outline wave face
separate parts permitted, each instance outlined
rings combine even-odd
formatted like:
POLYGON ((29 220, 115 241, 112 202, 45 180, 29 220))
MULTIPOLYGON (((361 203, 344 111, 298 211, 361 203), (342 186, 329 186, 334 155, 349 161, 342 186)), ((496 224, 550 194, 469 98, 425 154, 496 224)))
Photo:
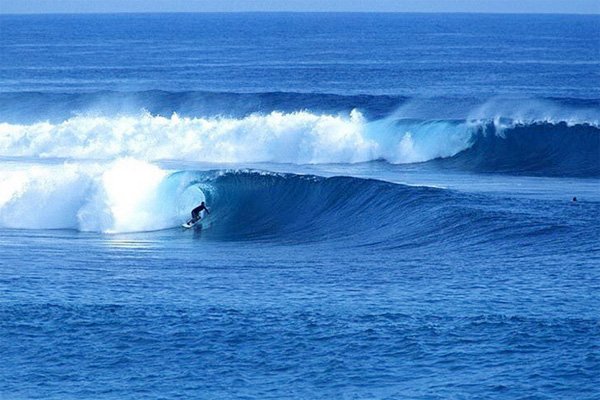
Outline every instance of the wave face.
POLYGON ((108 165, 94 164, 72 164, 52 166, 36 166, 7 172, 0 177, 0 226, 11 228, 52 229, 70 229, 110 233, 150 231, 177 227, 188 218, 191 209, 201 201, 207 201, 213 210, 204 223, 218 222, 211 227, 211 235, 222 239, 278 236, 281 240, 290 235, 313 240, 325 239, 332 226, 337 226, 337 237, 358 229, 378 234, 378 221, 398 219, 398 210, 439 196, 438 190, 406 187, 384 182, 354 178, 327 178, 249 171, 167 172, 153 165, 132 159, 122 159, 108 165))
MULTIPOLYGON (((472 248, 476 252, 485 243, 493 242, 496 247, 509 249, 513 246, 538 241, 542 235, 547 243, 567 245, 577 231, 569 228, 575 210, 566 209, 562 203, 540 202, 535 204, 528 200, 503 200, 501 205, 492 197, 424 186, 410 186, 371 179, 341 176, 326 178, 310 175, 281 174, 244 170, 235 171, 177 172, 168 177, 180 187, 199 189, 212 210, 203 224, 202 237, 217 240, 250 240, 279 244, 310 243, 328 248, 332 245, 372 248, 387 250, 430 248, 437 252, 441 248, 472 248)), ((599 208, 597 203, 589 203, 589 210, 599 208)), ((592 237, 598 233, 593 227, 587 234, 592 237)))
POLYGON ((565 122, 554 123, 541 122, 530 124, 512 124, 509 128, 490 123, 484 126, 471 138, 471 146, 453 157, 442 160, 435 160, 436 165, 475 172, 504 173, 555 176, 591 177, 600 177, 600 129, 596 126, 585 124, 570 125, 565 122))
POLYGON ((288 174, 278 174, 247 171, 234 171, 217 174, 211 178, 201 177, 198 184, 203 191, 209 204, 214 205, 214 211, 208 218, 217 222, 208 229, 208 236, 223 239, 255 239, 279 242, 322 242, 341 241, 354 244, 377 243, 391 243, 401 230, 406 240, 412 234, 422 237, 425 233, 414 229, 421 218, 434 220, 432 216, 427 217, 425 210, 451 195, 438 189, 404 186, 380 181, 347 177, 326 178, 288 174))

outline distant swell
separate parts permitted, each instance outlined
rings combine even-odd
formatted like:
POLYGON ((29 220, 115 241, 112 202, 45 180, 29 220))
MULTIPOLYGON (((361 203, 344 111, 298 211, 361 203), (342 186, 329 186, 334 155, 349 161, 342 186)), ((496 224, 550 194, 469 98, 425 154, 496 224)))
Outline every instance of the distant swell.
POLYGON ((124 92, 104 91, 84 93, 5 92, 0 94, 0 115, 3 122, 28 124, 46 120, 56 123, 78 115, 137 115, 142 109, 153 115, 171 116, 174 112, 183 117, 200 117, 223 116, 233 118, 241 118, 256 113, 269 113, 273 111, 288 113, 302 110, 317 113, 334 114, 340 112, 347 113, 353 109, 359 109, 369 118, 383 118, 407 100, 407 97, 382 95, 346 95, 311 93, 268 92, 260 93, 204 92, 200 91, 176 92, 150 90, 135 92, 124 92))
POLYGON ((142 109, 153 115, 169 116, 175 113, 184 117, 207 117, 222 116, 232 118, 242 118, 255 113, 267 114, 276 111, 284 113, 303 111, 319 114, 347 113, 356 108, 369 120, 381 119, 393 114, 404 118, 425 119, 482 119, 493 118, 499 115, 519 119, 525 113, 526 119, 546 119, 550 117, 555 120, 566 119, 565 115, 580 114, 581 109, 585 111, 585 119, 597 119, 600 99, 562 98, 532 99, 491 99, 446 97, 442 96, 421 99, 395 95, 374 95, 370 94, 350 95, 319 93, 275 92, 247 93, 192 91, 176 92, 156 90, 126 92, 104 91, 73 93, 24 92, 0 92, 0 122, 30 124, 41 121, 48 121, 55 124, 79 115, 138 115, 142 109))

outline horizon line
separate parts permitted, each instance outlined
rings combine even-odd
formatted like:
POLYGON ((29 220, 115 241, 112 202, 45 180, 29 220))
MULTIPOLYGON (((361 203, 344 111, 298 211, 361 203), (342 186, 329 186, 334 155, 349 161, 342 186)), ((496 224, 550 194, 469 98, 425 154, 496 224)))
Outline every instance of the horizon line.
POLYGON ((0 16, 11 15, 15 16, 22 15, 90 15, 153 14, 456 14, 495 15, 577 15, 600 16, 600 11, 591 13, 585 12, 558 12, 560 13, 542 11, 532 12, 514 12, 492 11, 374 11, 347 11, 305 10, 301 11, 283 10, 242 10, 238 11, 121 11, 67 12, 58 11, 56 12, 0 12, 0 16))

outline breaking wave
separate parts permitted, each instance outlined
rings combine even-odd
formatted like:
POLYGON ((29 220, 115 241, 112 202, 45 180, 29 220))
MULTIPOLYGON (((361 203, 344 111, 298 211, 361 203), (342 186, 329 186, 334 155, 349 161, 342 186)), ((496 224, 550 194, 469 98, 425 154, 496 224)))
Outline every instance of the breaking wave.
POLYGON ((305 164, 358 163, 383 160, 393 164, 425 163, 429 166, 481 172, 561 176, 600 176, 600 101, 592 99, 491 99, 482 103, 472 99, 410 99, 396 96, 283 93, 228 93, 148 91, 127 93, 111 92, 83 93, 0 93, 0 157, 14 159, 115 160, 121 158, 133 158, 148 162, 168 160, 208 163, 274 163, 305 164))
POLYGON ((0 123, 0 155, 16 157, 52 157, 78 159, 110 159, 120 157, 132 157, 147 161, 166 160, 164 159, 224 163, 260 162, 295 163, 352 163, 383 159, 396 163, 420 162, 439 157, 451 156, 470 146, 471 128, 466 124, 449 121, 416 121, 392 122, 385 120, 369 122, 356 110, 345 116, 340 116, 302 112, 287 114, 275 112, 265 115, 251 115, 240 119, 216 117, 212 118, 199 118, 181 117, 176 114, 166 117, 152 115, 109 117, 75 117, 58 124, 43 122, 28 125, 0 123))
POLYGON ((51 229, 73 229, 83 231, 110 232, 122 232, 145 231, 163 229, 175 226, 177 221, 185 219, 185 215, 196 200, 202 198, 196 193, 184 193, 173 187, 171 182, 166 180, 168 173, 153 165, 130 159, 123 159, 106 166, 98 164, 89 165, 71 164, 48 166, 27 165, 23 168, 5 171, 0 177, 0 226, 11 228, 51 229))
POLYGON ((262 162, 299 164, 322 163, 354 163, 383 160, 393 164, 415 163, 436 160, 436 165, 473 171, 575 176, 600 176, 600 129, 596 123, 576 121, 522 121, 499 118, 492 120, 421 120, 388 118, 369 122, 359 111, 354 110, 348 115, 315 114, 307 112, 255 114, 240 118, 210 117, 182 117, 176 114, 169 117, 156 116, 146 113, 140 116, 95 117, 89 116, 74 117, 57 124, 40 122, 28 125, 0 123, 0 156, 15 158, 58 158, 84 160, 111 160, 129 156, 143 161, 175 160, 217 163, 249 163, 262 162))
POLYGON ((352 177, 324 177, 243 170, 186 171, 165 171, 153 165, 132 159, 123 159, 107 164, 70 164, 22 167, 0 175, 0 227, 23 229, 70 229, 87 232, 121 233, 176 229, 189 217, 190 210, 201 201, 206 201, 212 211, 201 223, 203 237, 215 240, 255 240, 276 243, 348 243, 349 236, 354 246, 376 246, 388 248, 407 246, 439 246, 440 241, 453 246, 475 245, 482 240, 497 240, 509 244, 511 239, 550 233, 556 228, 557 221, 547 221, 545 208, 537 215, 512 214, 500 211, 484 197, 436 188, 407 186, 382 181, 352 177))

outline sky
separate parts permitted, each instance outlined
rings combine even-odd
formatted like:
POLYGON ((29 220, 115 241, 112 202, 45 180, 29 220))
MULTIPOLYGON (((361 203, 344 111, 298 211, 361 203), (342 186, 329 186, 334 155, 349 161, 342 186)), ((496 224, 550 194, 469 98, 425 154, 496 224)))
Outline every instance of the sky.
POLYGON ((600 0, 0 0, 0 14, 15 13, 94 13, 129 12, 229 12, 282 11, 365 12, 470 12, 493 13, 559 13, 600 14, 600 0))

